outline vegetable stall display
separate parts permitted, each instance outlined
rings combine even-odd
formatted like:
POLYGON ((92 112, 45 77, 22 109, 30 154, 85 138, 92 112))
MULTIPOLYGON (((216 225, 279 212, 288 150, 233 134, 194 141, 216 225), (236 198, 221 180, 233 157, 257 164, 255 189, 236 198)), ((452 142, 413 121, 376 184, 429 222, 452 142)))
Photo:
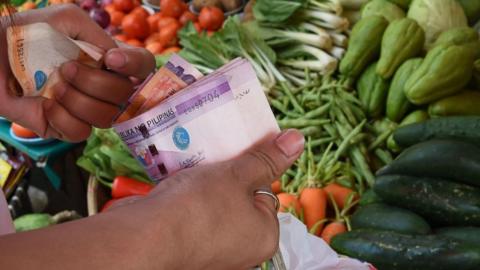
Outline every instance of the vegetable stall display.
MULTIPOLYGON (((478 155, 480 115, 480 48, 479 34, 480 2, 457 0, 253 0, 248 2, 242 14, 232 14, 243 7, 244 1, 193 1, 189 6, 182 1, 160 0, 160 12, 151 14, 134 0, 92 1, 83 0, 80 4, 112 36, 131 45, 143 46, 157 56, 157 66, 163 65, 171 52, 177 52, 206 75, 236 57, 248 58, 254 68, 281 129, 298 128, 306 137, 305 151, 296 163, 271 185, 281 204, 280 211, 292 213, 305 223, 311 233, 321 237, 339 253, 371 262, 380 269, 453 269, 478 269, 479 245, 472 241, 479 230, 479 204, 480 159, 478 155)), ((118 136, 111 130, 94 129, 78 164, 112 192, 104 210, 121 198, 147 194, 153 187, 139 160, 134 159, 118 136)))

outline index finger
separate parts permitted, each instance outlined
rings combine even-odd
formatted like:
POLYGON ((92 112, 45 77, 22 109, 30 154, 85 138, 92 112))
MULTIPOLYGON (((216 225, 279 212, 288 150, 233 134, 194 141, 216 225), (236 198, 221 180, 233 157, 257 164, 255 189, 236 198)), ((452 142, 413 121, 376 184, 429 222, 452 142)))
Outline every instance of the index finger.
POLYGON ((41 22, 47 22, 58 31, 63 33, 73 39, 84 41, 94 45, 106 51, 117 46, 113 39, 97 24, 92 20, 84 10, 73 4, 63 4, 52 6, 38 10, 34 10, 27 12, 16 13, 14 17, 14 23, 20 25, 41 22))

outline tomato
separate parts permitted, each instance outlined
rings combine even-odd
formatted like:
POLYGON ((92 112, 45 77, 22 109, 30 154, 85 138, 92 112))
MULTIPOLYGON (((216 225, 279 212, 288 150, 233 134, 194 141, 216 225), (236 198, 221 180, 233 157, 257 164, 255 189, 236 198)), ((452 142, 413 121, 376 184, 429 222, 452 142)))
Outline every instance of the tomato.
POLYGON ((208 30, 213 31, 219 30, 222 26, 224 21, 224 15, 223 11, 219 8, 215 7, 203 7, 201 11, 198 19, 201 27, 204 29, 208 30))
POLYGON ((120 35, 115 35, 114 38, 122 42, 127 42, 128 38, 125 34, 118 34, 120 35))
POLYGON ((159 42, 159 35, 160 37, 159 33, 154 33, 150 35, 144 42, 147 46, 148 45, 155 42, 159 42))
POLYGON ((121 26, 123 20, 125 16, 125 14, 123 12, 114 10, 112 13, 108 13, 110 14, 110 24, 114 26, 121 26))
POLYGON ((147 44, 145 48, 153 54, 156 55, 161 54, 164 48, 162 44, 159 42, 153 42, 149 44, 147 44))
POLYGON ((163 15, 159 13, 155 13, 155 14, 150 16, 147 18, 147 22, 149 23, 151 33, 159 31, 158 30, 158 22, 163 16, 163 15))
POLYGON ((162 11, 163 15, 170 17, 179 18, 182 14, 184 10, 184 3, 180 0, 161 0, 160 3, 160 10, 162 11))
POLYGON ((175 18, 171 17, 161 17, 158 21, 157 28, 158 26, 158 30, 160 30, 170 24, 179 24, 179 23, 175 18))
POLYGON ((124 33, 128 36, 132 38, 142 39, 146 38, 150 34, 149 25, 146 18, 138 15, 134 13, 133 13, 125 16, 125 17, 122 21, 122 22, 121 26, 124 33))
POLYGON ((12 123, 11 127, 14 134, 19 137, 22 138, 35 138, 40 137, 32 131, 19 125, 20 124, 12 123))
POLYGON ((182 49, 176 46, 171 46, 173 47, 170 47, 164 50, 162 53, 163 54, 177 53, 182 49))
POLYGON ((126 41, 127 44, 135 47, 144 47, 144 44, 140 41, 137 39, 130 39, 126 41))
POLYGON ((134 7, 140 7, 142 4, 140 0, 133 0, 134 7))
POLYGON ((176 44, 177 40, 177 33, 181 26, 178 22, 174 22, 176 23, 171 23, 167 25, 160 29, 159 36, 159 40, 162 45, 165 46, 176 44))
POLYGON ((189 11, 185 11, 181 16, 179 20, 179 21, 182 25, 186 25, 189 21, 196 22, 198 18, 197 17, 195 14, 189 11))
POLYGON ((149 17, 150 15, 147 10, 144 9, 144 8, 140 6, 135 8, 130 12, 145 17, 149 17))
POLYGON ((194 25, 195 28, 198 33, 201 33, 203 30, 199 23, 197 22, 195 22, 194 25))
POLYGON ((24 11, 27 10, 32 10, 37 8, 36 4, 32 2, 26 2, 21 6, 24 11))
POLYGON ((112 2, 114 6, 117 10, 122 11, 128 13, 134 9, 134 4, 133 0, 113 0, 112 2))
POLYGON ((106 11, 110 14, 115 11, 117 11, 117 10, 113 4, 109 4, 105 6, 104 9, 106 11))

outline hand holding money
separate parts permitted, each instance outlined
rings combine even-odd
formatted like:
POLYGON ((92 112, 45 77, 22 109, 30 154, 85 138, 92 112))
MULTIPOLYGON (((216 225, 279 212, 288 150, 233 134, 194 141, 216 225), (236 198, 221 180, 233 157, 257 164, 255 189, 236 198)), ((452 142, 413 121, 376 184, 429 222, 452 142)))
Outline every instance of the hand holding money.
MULTIPOLYGON (((155 65, 153 56, 144 49, 118 48, 112 38, 93 22, 84 11, 72 5, 60 6, 20 13, 15 16, 15 24, 19 28, 10 30, 10 34, 24 33, 23 35, 9 36, 10 51, 7 50, 6 41, 0 45, 2 67, 0 67, 0 80, 5 81, 13 76, 13 70, 20 86, 15 96, 7 92, 8 84, 3 85, 0 89, 0 114, 33 130, 38 134, 45 137, 54 137, 71 141, 80 141, 88 138, 92 126, 101 127, 110 127, 114 116, 118 115, 119 107, 127 101, 133 92, 133 84, 129 77, 145 78, 153 71, 155 65), (39 32, 47 33, 46 36, 34 35, 39 32), (14 50, 16 45, 24 50, 14 50), (52 36, 57 41, 52 44, 52 36)), ((6 35, 2 39, 7 40, 6 35)))

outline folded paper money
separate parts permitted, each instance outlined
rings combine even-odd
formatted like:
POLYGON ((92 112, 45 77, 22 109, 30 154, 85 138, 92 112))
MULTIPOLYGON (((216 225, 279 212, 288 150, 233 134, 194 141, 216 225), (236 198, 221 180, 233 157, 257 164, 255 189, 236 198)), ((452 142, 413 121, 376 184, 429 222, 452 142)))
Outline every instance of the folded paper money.
POLYGON ((23 92, 14 94, 25 96, 43 96, 47 98, 51 98, 53 94, 52 88, 56 83, 60 79, 58 69, 62 63, 74 60, 89 66, 98 67, 102 65, 101 61, 104 53, 101 49, 85 42, 74 40, 57 31, 46 23, 37 23, 21 26, 12 26, 7 29, 7 37, 9 61, 12 71, 18 82, 23 92))
MULTIPOLYGON (((227 160, 240 154, 264 138, 279 132, 279 128, 260 84, 252 67, 248 61, 243 59, 236 59, 208 76, 194 80, 188 80, 185 84, 193 83, 182 89, 177 89, 173 95, 146 111, 129 120, 114 125, 114 128, 130 149, 133 154, 145 167, 150 177, 157 182, 180 170, 202 164, 208 164, 227 160)), ((166 68, 178 70, 195 70, 188 63, 182 62, 184 66, 177 66, 179 56, 174 55, 166 68)), ((141 89, 140 92, 148 92, 150 89, 141 89)), ((145 88, 154 85, 147 82, 145 88)), ((159 71, 160 77, 167 76, 159 71)))

